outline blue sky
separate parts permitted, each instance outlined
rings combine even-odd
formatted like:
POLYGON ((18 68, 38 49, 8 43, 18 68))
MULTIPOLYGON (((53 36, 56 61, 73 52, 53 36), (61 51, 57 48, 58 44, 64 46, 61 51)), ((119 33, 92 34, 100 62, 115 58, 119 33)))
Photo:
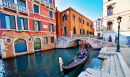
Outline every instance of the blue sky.
POLYGON ((103 4, 103 0, 55 0, 55 6, 58 7, 58 10, 61 11, 69 7, 71 7, 85 16, 90 19, 92 19, 92 21, 99 19, 97 18, 102 18, 103 16, 103 10, 102 12, 103 4))

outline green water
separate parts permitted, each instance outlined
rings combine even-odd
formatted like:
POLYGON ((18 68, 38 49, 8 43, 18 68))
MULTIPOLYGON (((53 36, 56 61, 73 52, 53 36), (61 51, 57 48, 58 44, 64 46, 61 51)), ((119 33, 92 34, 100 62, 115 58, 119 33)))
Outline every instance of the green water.
MULTIPOLYGON (((62 49, 55 49, 42 52, 38 52, 33 54, 27 55, 22 56, 14 58, 4 60, 0 60, 0 77, 64 77, 61 71, 60 70, 59 62, 58 60, 60 56, 62 58, 64 63, 63 65, 67 65, 72 59, 73 61, 73 57, 77 55, 77 54, 80 50, 80 47, 74 47, 76 48, 62 49)), ((83 70, 89 67, 92 68, 100 70, 102 63, 100 59, 96 58, 98 54, 99 50, 94 50, 89 54, 89 58, 87 62, 86 60, 86 63, 67 75, 66 77, 75 77, 83 70)))

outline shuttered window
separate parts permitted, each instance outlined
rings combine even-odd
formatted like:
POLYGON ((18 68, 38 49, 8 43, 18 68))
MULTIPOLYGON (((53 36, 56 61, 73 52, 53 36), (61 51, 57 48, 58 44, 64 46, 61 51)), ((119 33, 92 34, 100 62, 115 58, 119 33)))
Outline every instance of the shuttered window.
POLYGON ((49 24, 50 33, 51 32, 55 32, 54 29, 54 25, 53 24, 49 24))
POLYGON ((10 17, 11 16, 5 15, 6 24, 6 28, 9 29, 11 29, 10 17))
POLYGON ((48 44, 48 37, 43 37, 43 42, 44 40, 43 44, 48 44))
POLYGON ((52 4, 52 0, 48 0, 50 1, 48 2, 52 4))
POLYGON ((49 17, 52 18, 53 18, 53 14, 52 11, 49 11, 49 17))
POLYGON ((28 19, 19 17, 17 17, 18 26, 18 30, 28 30, 28 19))
POLYGON ((51 37, 51 43, 54 43, 54 37, 51 37))
POLYGON ((37 21, 33 20, 34 27, 34 31, 41 31, 41 21, 37 21))
POLYGON ((32 5, 34 6, 33 9, 35 13, 39 13, 39 6, 36 5, 32 5))

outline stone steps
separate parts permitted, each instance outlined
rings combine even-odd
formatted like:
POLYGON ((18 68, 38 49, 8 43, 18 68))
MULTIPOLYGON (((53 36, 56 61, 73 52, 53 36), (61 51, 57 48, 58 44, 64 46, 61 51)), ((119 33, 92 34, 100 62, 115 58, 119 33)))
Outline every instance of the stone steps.
POLYGON ((118 57, 116 56, 118 55, 114 55, 116 68, 117 76, 120 77, 125 77, 120 64, 119 61, 118 57))
POLYGON ((110 74, 114 76, 116 76, 116 75, 115 62, 114 57, 115 56, 111 55, 111 59, 110 63, 111 61, 110 65, 111 63, 110 68, 110 74))
POLYGON ((106 73, 110 73, 110 58, 107 58, 107 60, 105 70, 106 73))

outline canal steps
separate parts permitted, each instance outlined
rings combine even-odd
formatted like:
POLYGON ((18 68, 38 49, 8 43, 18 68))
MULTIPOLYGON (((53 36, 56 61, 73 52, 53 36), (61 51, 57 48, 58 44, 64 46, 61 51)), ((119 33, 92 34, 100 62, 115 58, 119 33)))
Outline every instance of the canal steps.
MULTIPOLYGON (((130 77, 130 72, 129 74, 130 70, 128 66, 123 58, 120 53, 115 52, 115 50, 114 49, 110 49, 110 48, 105 47, 103 48, 102 48, 100 52, 98 57, 101 58, 105 59, 104 60, 103 62, 102 69, 101 70, 97 70, 89 68, 86 69, 87 73, 88 74, 89 74, 93 77, 130 77), (98 72, 98 73, 95 72, 99 71, 98 72), (98 74, 101 73, 100 75, 98 74)), ((85 74, 80 73, 83 75, 85 74)), ((80 74, 79 77, 81 77, 80 74)))

